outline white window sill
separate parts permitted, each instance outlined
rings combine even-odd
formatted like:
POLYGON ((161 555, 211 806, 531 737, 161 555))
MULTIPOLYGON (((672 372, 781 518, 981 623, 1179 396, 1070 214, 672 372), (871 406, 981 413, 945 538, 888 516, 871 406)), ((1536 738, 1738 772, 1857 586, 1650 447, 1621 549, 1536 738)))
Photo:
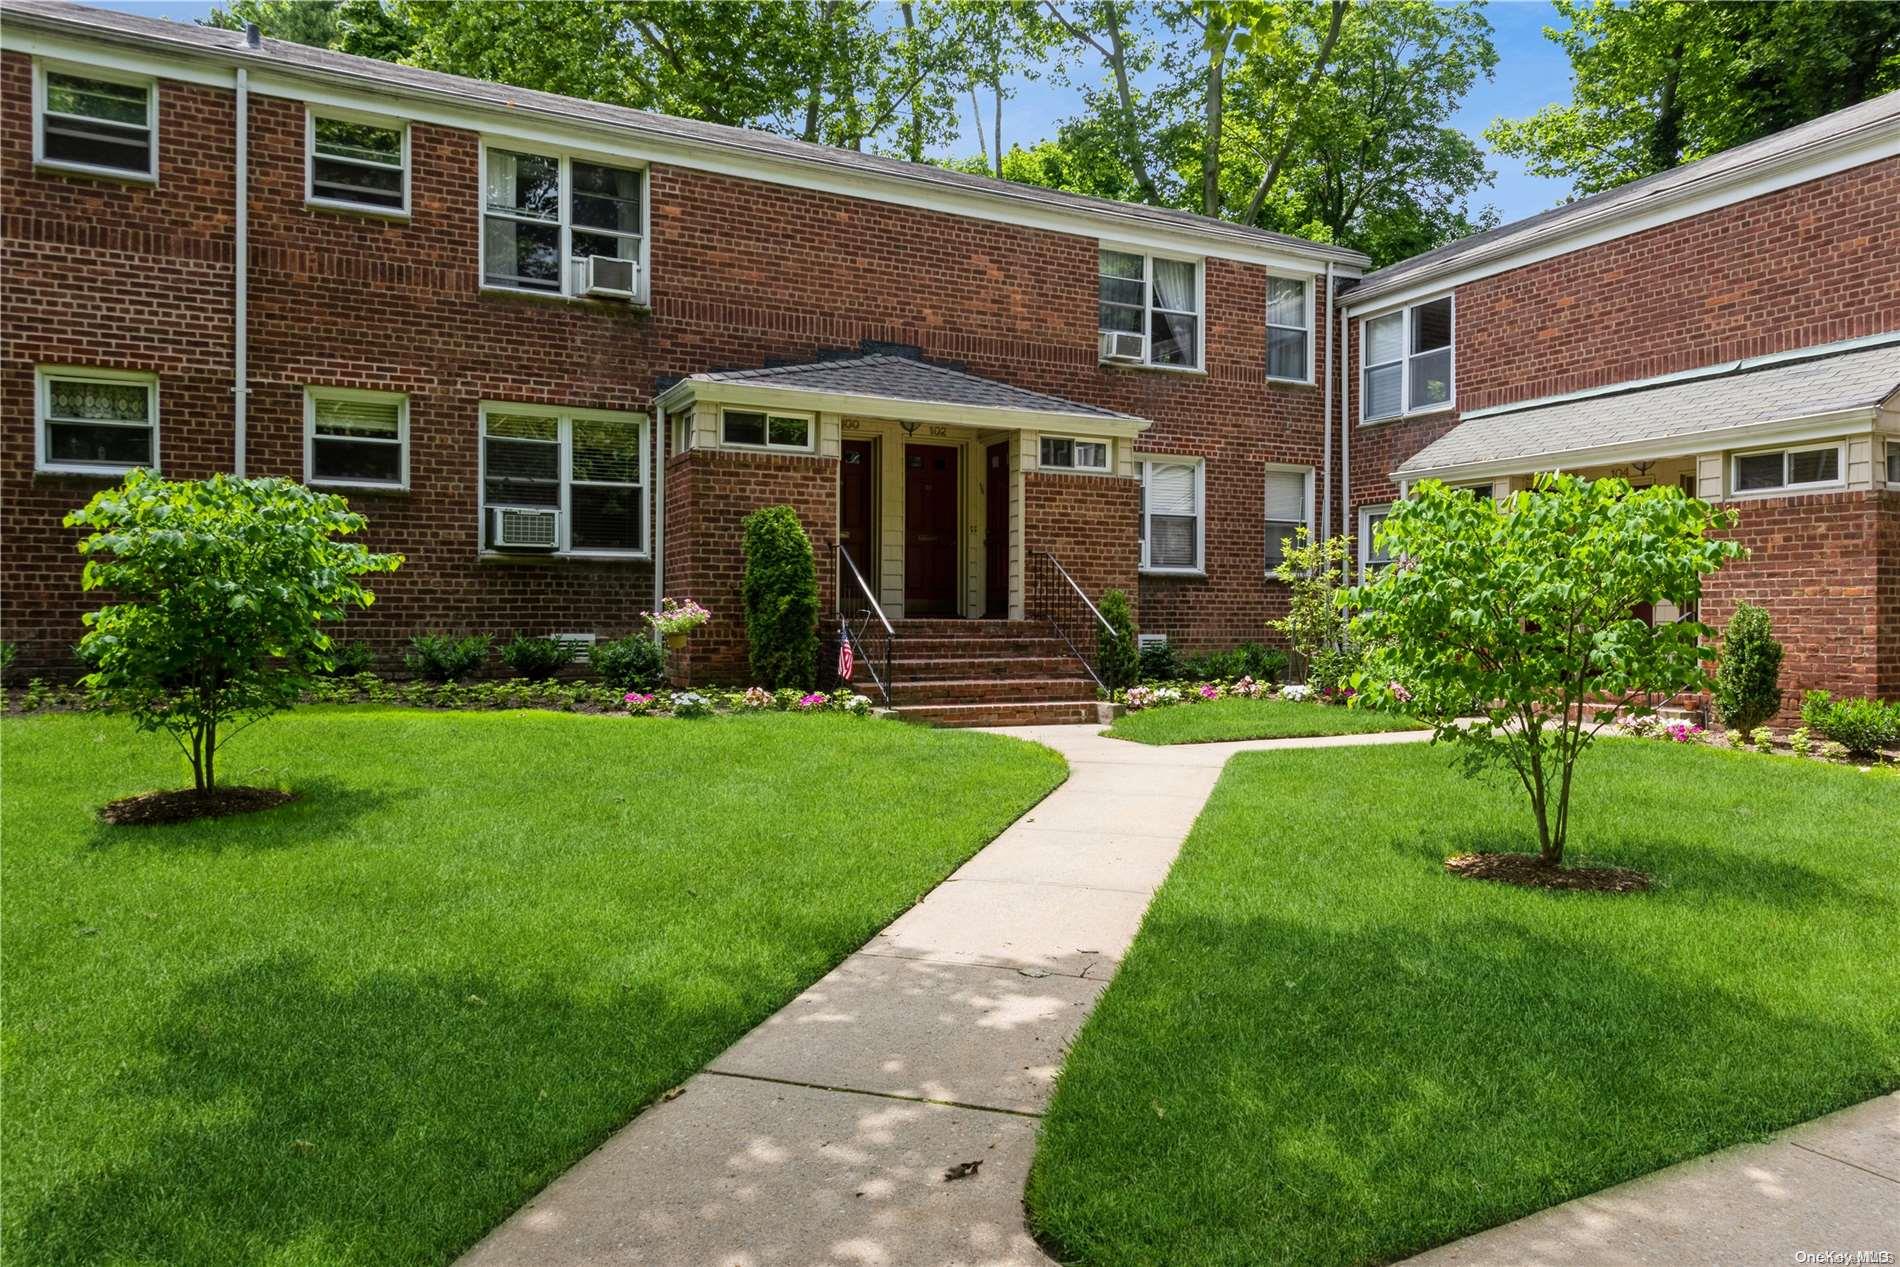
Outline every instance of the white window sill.
POLYGON ((582 294, 570 294, 555 291, 503 286, 484 282, 479 287, 480 293, 486 295, 520 297, 563 303, 576 303, 604 307, 619 307, 639 311, 650 311, 650 304, 643 294, 630 299, 622 299, 582 294))
POLYGON ((1288 378, 1271 375, 1267 375, 1265 381, 1271 384, 1287 386, 1312 387, 1318 386, 1312 377, 1298 378, 1288 378))
POLYGON ((118 479, 137 469, 145 469, 156 475, 160 473, 156 467, 135 464, 123 466, 35 465, 34 473, 44 475, 93 477, 105 479, 118 479))
POLYGON ((408 209, 389 208, 307 196, 304 205, 306 210, 332 212, 364 216, 372 219, 406 222, 410 220, 411 215, 408 209))
POLYGON ((66 175, 75 175, 112 180, 141 185, 154 186, 158 183, 156 173, 140 172, 125 169, 97 166, 51 159, 39 159, 33 163, 36 172, 66 175))
POLYGON ((1161 568, 1144 566, 1138 569, 1141 575, 1167 577, 1205 578, 1206 574, 1205 570, 1200 568, 1161 568))
POLYGON ((325 480, 308 478, 304 481, 307 487, 315 489, 341 489, 364 492, 397 493, 407 493, 410 487, 405 483, 396 483, 364 481, 325 480))
POLYGON ((1175 366, 1145 362, 1120 361, 1104 359, 1100 359, 1098 363, 1100 367, 1136 371, 1142 371, 1194 376, 1206 376, 1207 372, 1204 368, 1188 366, 1175 366))
POLYGON ((1832 481, 1827 483, 1791 485, 1772 489, 1740 491, 1731 491, 1725 499, 1731 501, 1756 501, 1776 498, 1847 491, 1849 485, 1844 481, 1832 481))
POLYGON ((578 562, 609 562, 640 563, 652 561, 650 552, 629 552, 535 551, 531 550, 509 551, 483 549, 478 552, 480 562, 502 564, 569 561, 578 562))
POLYGON ((1359 426, 1367 427, 1431 417, 1456 411, 1457 406, 1455 400, 1397 414, 1387 415, 1369 419, 1362 416, 1359 426))
POLYGON ((1106 476, 1116 474, 1111 468, 1080 468, 1039 465, 1033 469, 1042 474, 1055 475, 1073 475, 1106 476))

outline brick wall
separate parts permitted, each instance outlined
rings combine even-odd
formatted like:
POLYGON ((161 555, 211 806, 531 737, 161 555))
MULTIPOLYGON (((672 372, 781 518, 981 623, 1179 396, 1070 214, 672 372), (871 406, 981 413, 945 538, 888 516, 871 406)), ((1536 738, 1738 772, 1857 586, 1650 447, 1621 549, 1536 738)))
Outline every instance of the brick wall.
POLYGON ((667 542, 664 548, 668 591, 693 598, 712 611, 712 620, 695 633, 670 666, 683 681, 750 684, 742 588, 742 522, 753 510, 772 505, 792 505, 812 542, 819 583, 820 656, 822 665, 834 624, 835 582, 832 549, 836 542, 838 461, 834 458, 697 450, 669 458, 666 481, 667 542))
MULTIPOLYGON (((411 414, 410 489, 350 497, 371 519, 368 544, 407 555, 405 569, 378 582, 379 603, 345 631, 392 652, 416 630, 630 632, 651 600, 652 572, 646 563, 482 559, 478 548, 477 407, 481 399, 631 411, 647 411, 660 377, 854 348, 863 340, 904 343, 983 375, 1155 419, 1143 449, 1208 458, 1210 578, 1190 607, 1178 582, 1142 582, 1172 634, 1193 647, 1259 636, 1275 590, 1260 574, 1262 463, 1319 461, 1320 391, 1264 382, 1264 271, 1214 259, 1206 271, 1207 374, 1108 369, 1095 362, 1097 240, 660 165, 650 168, 652 308, 482 293, 478 273, 479 141, 472 132, 412 124, 411 217, 401 220, 307 208, 303 200, 305 113, 302 103, 252 94, 249 473, 302 476, 302 389, 323 384, 406 392, 411 414)), ((30 58, 6 53, 0 88, 5 180, 5 460, 0 465, 4 637, 21 642, 27 671, 65 665, 79 630, 78 562, 57 518, 105 482, 32 475, 32 366, 49 361, 156 371, 161 377, 161 449, 167 474, 201 476, 231 464, 232 98, 228 92, 160 81, 160 181, 156 188, 35 174, 30 167, 30 58)), ((731 513, 700 522, 676 504, 668 510, 672 543, 699 536, 738 565, 731 513)), ((835 478, 825 496, 801 487, 801 508, 835 518, 835 478)), ((1127 556, 1114 573, 1133 587, 1135 539, 1117 532, 1127 556)), ((690 573, 669 578, 668 591, 688 594, 690 573)))
POLYGON ((1876 539, 1878 553, 1877 598, 1876 602, 1879 631, 1877 657, 1878 695, 1887 700, 1900 700, 1900 489, 1890 488, 1878 496, 1876 539))
MULTIPOLYGON (((1138 481, 1096 476, 1049 474, 1031 471, 1024 474, 1024 540, 1026 552, 1049 551, 1091 599, 1098 601, 1110 589, 1120 589, 1137 605, 1144 596, 1137 573, 1139 564, 1138 525, 1140 491, 1138 481)), ((1137 606, 1137 621, 1145 619, 1137 606)))

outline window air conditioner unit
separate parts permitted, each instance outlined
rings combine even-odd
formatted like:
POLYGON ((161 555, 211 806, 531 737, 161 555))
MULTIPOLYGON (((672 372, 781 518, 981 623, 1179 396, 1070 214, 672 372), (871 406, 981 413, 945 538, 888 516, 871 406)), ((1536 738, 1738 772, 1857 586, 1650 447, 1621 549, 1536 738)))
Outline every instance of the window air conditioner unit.
POLYGON ((492 537, 495 547, 513 549, 555 550, 559 542, 559 510, 550 509, 495 508, 490 512, 494 515, 492 537))
POLYGON ((581 289, 590 296, 632 300, 637 293, 638 261, 603 255, 592 255, 579 260, 581 289))
POLYGON ((1099 356, 1104 361, 1141 363, 1145 361, 1147 350, 1147 337, 1140 332, 1124 332, 1102 331, 1099 336, 1099 356))

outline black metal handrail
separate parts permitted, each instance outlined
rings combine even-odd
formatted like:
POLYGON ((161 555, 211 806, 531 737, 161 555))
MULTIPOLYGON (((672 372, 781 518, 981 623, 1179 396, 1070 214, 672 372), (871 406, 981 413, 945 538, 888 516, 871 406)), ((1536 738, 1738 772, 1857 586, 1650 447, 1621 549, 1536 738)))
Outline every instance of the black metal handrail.
POLYGON ((1106 689, 1099 671, 1100 658, 1104 636, 1115 638, 1115 631, 1080 587, 1055 557, 1047 551, 1032 551, 1029 559, 1026 612, 1030 619, 1047 620, 1100 689, 1106 689))
POLYGON ((837 613, 840 639, 851 643, 855 663, 861 663, 872 678, 887 706, 891 705, 892 661, 896 633, 871 589, 841 542, 835 546, 837 582, 837 613), (847 593, 846 576, 854 583, 855 593, 847 593), (873 656, 873 646, 881 655, 873 656), (882 674, 877 668, 881 660, 882 674), (863 605, 853 607, 860 600, 863 605))

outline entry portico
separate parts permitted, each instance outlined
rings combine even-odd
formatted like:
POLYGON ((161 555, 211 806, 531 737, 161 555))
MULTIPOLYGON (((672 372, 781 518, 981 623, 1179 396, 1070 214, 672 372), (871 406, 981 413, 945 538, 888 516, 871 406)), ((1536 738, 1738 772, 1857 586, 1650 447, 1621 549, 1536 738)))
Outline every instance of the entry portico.
MULTIPOLYGON (((1021 388, 907 355, 881 353, 688 376, 659 394, 656 403, 669 422, 670 453, 818 459, 835 473, 835 492, 826 505, 800 508, 817 545, 838 541, 875 591, 879 604, 891 619, 924 616, 1024 618, 1026 560, 1036 547, 1033 477, 1073 476, 1131 487, 1138 481, 1133 439, 1150 425, 1146 419, 1021 388)), ((1131 516, 1124 538, 1131 569, 1138 552, 1137 524, 1131 516)))

